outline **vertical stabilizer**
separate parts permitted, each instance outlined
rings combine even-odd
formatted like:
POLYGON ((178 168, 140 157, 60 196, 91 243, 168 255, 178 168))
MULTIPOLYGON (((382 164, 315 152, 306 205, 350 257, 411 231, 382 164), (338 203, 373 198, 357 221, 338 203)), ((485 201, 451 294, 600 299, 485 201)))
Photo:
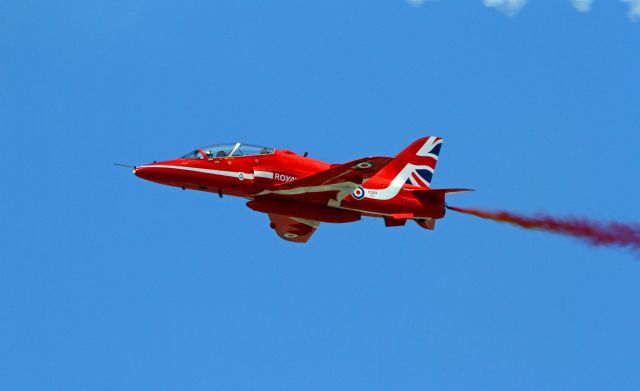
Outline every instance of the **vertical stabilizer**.
POLYGON ((416 140, 401 152, 388 164, 379 172, 364 184, 364 189, 378 190, 371 198, 382 199, 389 199, 395 196, 405 184, 416 186, 429 190, 442 145, 443 139, 435 136, 430 136, 416 140))

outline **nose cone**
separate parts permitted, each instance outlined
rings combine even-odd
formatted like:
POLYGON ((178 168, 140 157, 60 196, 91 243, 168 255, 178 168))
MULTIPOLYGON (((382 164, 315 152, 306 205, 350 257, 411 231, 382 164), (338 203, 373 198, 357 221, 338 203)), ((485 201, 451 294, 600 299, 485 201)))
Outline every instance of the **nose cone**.
POLYGON ((133 173, 139 178, 161 184, 168 185, 179 186, 179 184, 183 182, 183 171, 179 169, 181 167, 179 162, 175 161, 165 161, 155 162, 152 163, 135 167, 133 173))
POLYGON ((138 166, 134 167, 133 174, 139 178, 151 181, 157 182, 161 182, 162 178, 162 171, 159 167, 155 167, 155 164, 147 164, 149 165, 138 166))
POLYGON ((144 175, 144 166, 140 167, 137 166, 133 168, 133 174, 138 177, 144 179, 146 179, 144 175))

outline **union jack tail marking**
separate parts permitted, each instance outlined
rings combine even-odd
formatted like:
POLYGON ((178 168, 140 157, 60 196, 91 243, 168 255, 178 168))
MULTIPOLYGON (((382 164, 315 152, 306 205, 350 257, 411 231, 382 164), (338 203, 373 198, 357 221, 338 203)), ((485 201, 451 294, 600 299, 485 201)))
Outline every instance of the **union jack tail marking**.
POLYGON ((379 199, 387 199, 392 198, 397 195, 401 188, 406 185, 411 185, 427 189, 429 189, 436 166, 442 145, 443 139, 435 136, 420 138, 414 142, 401 152, 388 164, 379 172, 371 178, 363 185, 365 189, 376 189, 376 193, 371 193, 367 192, 367 197, 379 199))

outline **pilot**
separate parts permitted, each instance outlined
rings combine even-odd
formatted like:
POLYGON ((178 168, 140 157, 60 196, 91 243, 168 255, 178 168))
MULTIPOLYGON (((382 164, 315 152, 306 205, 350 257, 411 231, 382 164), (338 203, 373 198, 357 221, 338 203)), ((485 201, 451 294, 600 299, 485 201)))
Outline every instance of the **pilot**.
POLYGON ((216 157, 225 157, 227 156, 227 152, 223 151, 225 150, 221 150, 217 152, 216 157))

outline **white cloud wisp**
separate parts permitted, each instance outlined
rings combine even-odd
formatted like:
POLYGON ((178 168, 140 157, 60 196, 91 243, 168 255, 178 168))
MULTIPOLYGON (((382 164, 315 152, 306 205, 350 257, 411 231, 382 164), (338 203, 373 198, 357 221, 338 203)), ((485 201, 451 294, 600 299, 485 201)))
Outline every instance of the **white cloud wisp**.
POLYGON ((640 0, 620 0, 626 3, 628 3, 628 10, 627 14, 630 20, 634 22, 640 20, 640 0))
POLYGON ((571 0, 572 5, 576 11, 580 12, 585 13, 590 11, 592 6, 593 0, 571 0))
POLYGON ((433 0, 405 0, 407 3, 415 7, 419 7, 423 5, 425 3, 429 1, 435 1, 433 0))
POLYGON ((508 16, 514 16, 526 5, 527 1, 525 0, 483 0, 484 5, 487 7, 494 8, 507 15, 508 16))

